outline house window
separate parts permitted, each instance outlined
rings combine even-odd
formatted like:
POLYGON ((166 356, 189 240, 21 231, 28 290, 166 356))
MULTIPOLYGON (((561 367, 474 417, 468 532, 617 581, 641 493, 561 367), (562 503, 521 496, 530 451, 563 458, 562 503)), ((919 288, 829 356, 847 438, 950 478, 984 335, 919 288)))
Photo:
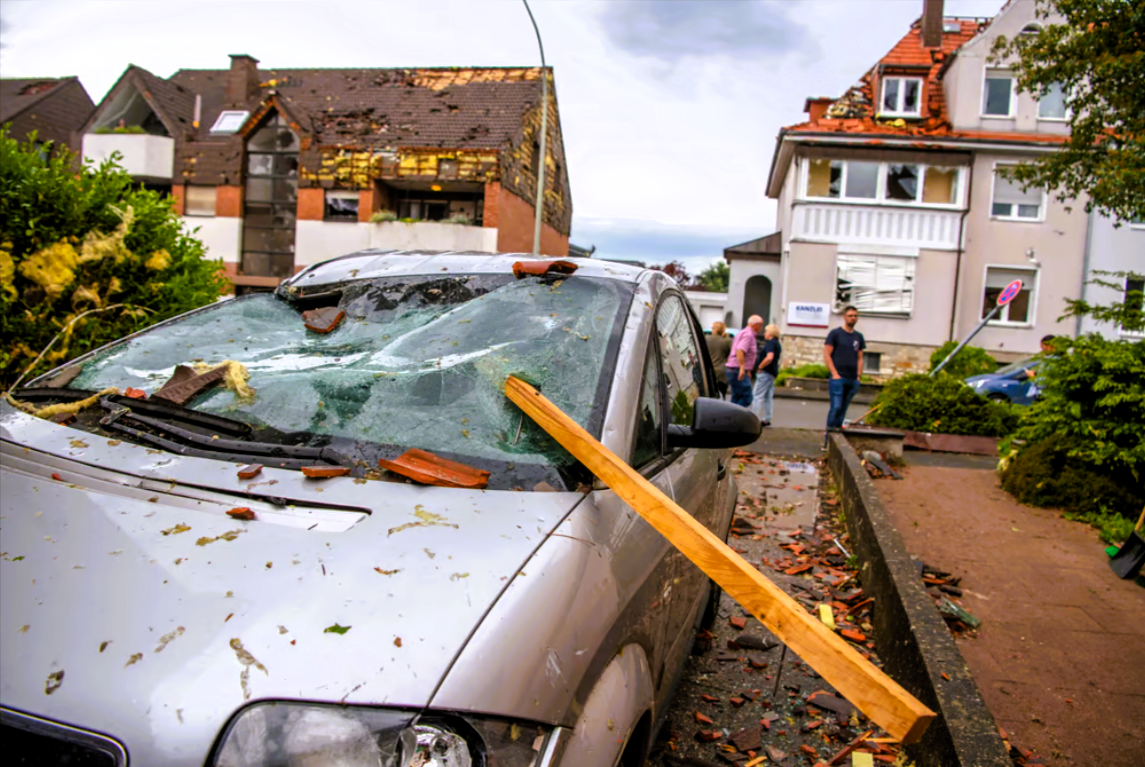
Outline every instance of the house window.
POLYGON ((960 169, 956 167, 930 166, 914 163, 884 163, 811 159, 808 163, 806 194, 807 198, 874 200, 885 202, 951 206, 958 205, 960 169))
POLYGON ((440 221, 446 219, 449 214, 449 200, 432 200, 418 197, 405 199, 398 202, 398 219, 411 219, 417 221, 440 221))
POLYGON ((1005 117, 1012 116, 1013 87, 1014 83, 1012 75, 1008 72, 992 71, 987 71, 984 87, 982 112, 984 116, 1005 117))
POLYGON ((920 172, 919 166, 911 164, 888 164, 885 185, 885 199, 891 200, 913 202, 918 199, 920 172))
POLYGON ((1064 91, 1060 83, 1052 83, 1038 102, 1038 119, 1065 120, 1067 115, 1064 91))
POLYGON ((532 141, 532 151, 530 171, 535 179, 539 176, 541 155, 540 154, 540 147, 537 141, 532 141))
POLYGON ((1003 177, 998 171, 1005 166, 998 166, 995 170, 992 206, 991 215, 996 218, 1019 220, 1041 220, 1044 195, 1042 191, 1032 187, 1023 191, 1019 183, 1003 177))
POLYGON ((955 205, 958 201, 958 191, 959 169, 954 167, 928 166, 925 170, 924 181, 922 191, 922 203, 929 204, 955 205))
POLYGON ((877 197, 879 167, 879 163, 853 161, 846 163, 846 172, 844 181, 845 197, 852 198, 873 199, 877 197))
POLYGON ((839 198, 841 189, 843 169, 843 162, 823 159, 811 159, 809 165, 809 171, 807 189, 807 196, 821 198, 839 198))
POLYGON ((458 176, 458 164, 456 159, 441 159, 438 163, 438 177, 442 179, 456 179, 458 176))
POLYGON ((324 219, 330 221, 341 221, 354 222, 358 221, 359 207, 359 193, 355 190, 325 190, 325 204, 324 219))
POLYGON ((889 315, 910 316, 913 308, 915 269, 914 259, 894 256, 838 255, 837 266, 836 310, 848 305, 853 305, 861 312, 889 315))
POLYGON ((881 353, 877 352, 864 351, 863 356, 863 373, 868 374, 879 374, 881 363, 881 353))
POLYGON ((1016 280, 1022 280, 1023 285, 1016 297, 999 311, 992 323, 1001 323, 1027 325, 1032 323, 1033 311, 1033 303, 1032 292, 1037 274, 1037 270, 996 267, 987 267, 981 314, 981 318, 985 318, 996 305, 998 297, 1009 284, 1016 280))
POLYGON ((917 78, 889 77, 883 79, 883 91, 880 114, 884 115, 919 116, 921 109, 921 100, 922 80, 917 78))
POLYGON ((250 113, 244 110, 227 110, 220 113, 220 114, 210 129, 210 133, 215 134, 232 134, 237 132, 246 121, 250 113))
POLYGON ((185 187, 184 216, 215 216, 216 208, 216 186, 199 186, 189 185, 185 187))

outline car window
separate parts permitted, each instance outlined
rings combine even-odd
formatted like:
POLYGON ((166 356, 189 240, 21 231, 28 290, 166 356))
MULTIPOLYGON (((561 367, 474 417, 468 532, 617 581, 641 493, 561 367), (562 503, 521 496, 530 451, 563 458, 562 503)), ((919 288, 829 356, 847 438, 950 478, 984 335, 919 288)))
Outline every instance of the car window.
POLYGON ((220 385, 189 401, 189 407, 249 423, 259 439, 323 447, 335 438, 518 464, 529 461, 556 466, 573 465, 571 457, 506 399, 501 387, 510 373, 540 386, 542 393, 591 433, 599 433, 606 397, 597 396, 601 381, 612 377, 623 317, 630 306, 632 286, 615 280, 572 276, 561 281, 496 274, 385 277, 340 284, 333 298, 346 317, 331 333, 315 333, 303 326, 306 295, 261 294, 227 301, 107 348, 86 361, 72 388, 132 387, 153 392, 172 376, 175 366, 238 361, 249 373, 254 399, 244 400, 220 385))
POLYGON ((1004 376, 1012 374, 1022 370, 1032 369, 1038 366, 1040 360, 1035 358, 1028 358, 1023 360, 1012 363, 1002 367, 995 371, 995 375, 1000 376, 1004 376))
POLYGON ((705 376, 700 352, 693 330, 687 307, 679 296, 672 294, 663 299, 657 310, 656 325, 666 399, 669 405, 671 423, 692 426, 694 403, 697 397, 706 396, 705 376))
POLYGON ((640 399, 635 442, 630 463, 634 467, 638 468, 659 457, 662 451, 662 432, 663 414, 660 397, 659 374, 656 349, 650 347, 646 356, 640 391, 640 399))

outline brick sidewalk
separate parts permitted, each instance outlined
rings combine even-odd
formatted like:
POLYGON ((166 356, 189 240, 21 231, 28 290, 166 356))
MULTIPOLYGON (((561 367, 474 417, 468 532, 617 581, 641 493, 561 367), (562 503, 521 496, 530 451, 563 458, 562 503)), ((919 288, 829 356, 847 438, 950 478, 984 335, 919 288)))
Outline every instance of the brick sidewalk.
POLYGON ((1118 579, 1108 567, 1104 546, 1090 527, 1062 519, 1056 511, 1020 506, 1001 489, 993 471, 912 466, 905 481, 880 480, 876 486, 910 553, 933 567, 962 576, 963 606, 984 621, 975 638, 958 639, 958 647, 973 673, 991 714, 1017 747, 1035 750, 1046 764, 1085 767, 1137 767, 1145 762, 1145 589, 1118 579))

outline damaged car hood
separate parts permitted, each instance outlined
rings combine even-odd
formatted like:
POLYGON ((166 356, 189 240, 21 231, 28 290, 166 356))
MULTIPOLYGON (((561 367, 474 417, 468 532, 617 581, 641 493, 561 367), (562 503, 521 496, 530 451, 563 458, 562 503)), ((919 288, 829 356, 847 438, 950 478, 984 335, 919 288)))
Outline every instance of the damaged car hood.
POLYGON ((232 712, 257 699, 300 699, 424 707, 473 631, 534 551, 583 496, 576 493, 468 491, 352 479, 311 480, 294 471, 264 469, 256 479, 239 480, 235 463, 173 455, 55 425, 0 406, 2 493, 0 517, 0 699, 4 706, 115 735, 146 762, 171 763, 205 753, 232 712), (248 522, 226 514, 237 507, 248 507, 257 519, 248 522))

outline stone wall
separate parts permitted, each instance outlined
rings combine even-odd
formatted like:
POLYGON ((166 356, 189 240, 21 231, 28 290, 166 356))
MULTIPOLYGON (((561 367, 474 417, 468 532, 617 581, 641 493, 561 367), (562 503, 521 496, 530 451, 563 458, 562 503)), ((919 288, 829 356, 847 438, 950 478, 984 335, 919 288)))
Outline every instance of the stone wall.
MULTIPOLYGON (((868 373, 876 381, 883 381, 908 373, 923 373, 929 371, 930 357, 937 347, 920 345, 879 342, 868 340, 866 352, 880 354, 880 365, 878 374, 868 373)), ((824 331, 820 334, 809 336, 786 335, 781 340, 783 346, 782 367, 790 367, 808 364, 822 364, 823 344, 828 331, 824 331)))

